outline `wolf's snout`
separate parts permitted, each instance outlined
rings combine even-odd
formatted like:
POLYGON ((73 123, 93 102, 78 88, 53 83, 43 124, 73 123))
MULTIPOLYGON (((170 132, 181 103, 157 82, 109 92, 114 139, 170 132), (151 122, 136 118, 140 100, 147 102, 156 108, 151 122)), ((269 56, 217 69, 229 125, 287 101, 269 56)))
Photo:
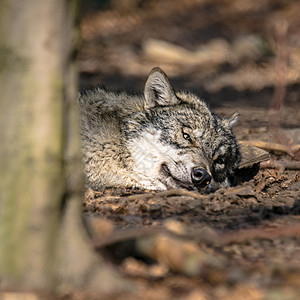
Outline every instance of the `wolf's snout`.
POLYGON ((193 184, 198 188, 202 188, 207 186, 210 182, 211 180, 211 176, 205 169, 201 168, 193 168, 192 171, 191 176, 193 184))

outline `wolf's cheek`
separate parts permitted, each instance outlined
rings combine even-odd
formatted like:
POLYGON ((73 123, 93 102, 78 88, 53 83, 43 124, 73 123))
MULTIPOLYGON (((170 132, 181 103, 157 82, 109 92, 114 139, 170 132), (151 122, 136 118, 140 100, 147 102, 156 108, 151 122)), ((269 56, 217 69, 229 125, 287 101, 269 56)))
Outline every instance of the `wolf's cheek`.
POLYGON ((226 177, 225 181, 221 182, 216 182, 213 177, 213 179, 212 180, 205 190, 205 192, 213 192, 221 188, 225 188, 230 186, 230 183, 228 179, 226 177))
POLYGON ((215 181, 219 183, 220 183, 224 182, 227 178, 227 176, 226 172, 224 168, 219 168, 213 167, 212 174, 212 176, 214 180, 215 181))

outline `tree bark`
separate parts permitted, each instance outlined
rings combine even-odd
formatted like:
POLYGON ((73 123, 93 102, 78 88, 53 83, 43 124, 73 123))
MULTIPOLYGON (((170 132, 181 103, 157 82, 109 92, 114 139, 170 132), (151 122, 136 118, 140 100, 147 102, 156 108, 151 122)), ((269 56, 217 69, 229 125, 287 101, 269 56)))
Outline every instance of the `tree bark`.
POLYGON ((82 226, 80 210, 81 206, 82 182, 80 156, 79 124, 76 105, 77 89, 77 80, 75 62, 75 47, 78 40, 74 24, 78 7, 78 0, 0 0, 0 85, 1 89, 0 106, 0 232, 0 279, 2 287, 32 288, 46 290, 84 288, 107 291, 123 286, 123 281, 112 271, 103 265, 98 256, 92 251, 82 226))

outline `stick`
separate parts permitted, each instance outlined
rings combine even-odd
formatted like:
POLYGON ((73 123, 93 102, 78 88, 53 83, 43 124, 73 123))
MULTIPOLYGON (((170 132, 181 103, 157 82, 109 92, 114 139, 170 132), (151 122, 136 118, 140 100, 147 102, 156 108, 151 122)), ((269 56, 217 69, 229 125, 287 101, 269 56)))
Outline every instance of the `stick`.
MULTIPOLYGON (((271 239, 284 237, 300 237, 300 224, 292 224, 290 225, 286 225, 275 228, 271 227, 264 227, 247 229, 225 233, 219 233, 215 232, 211 237, 206 233, 199 237, 199 232, 181 235, 181 238, 186 238, 191 241, 196 240, 201 243, 205 243, 222 245, 226 245, 234 243, 242 243, 256 239, 271 239)), ((155 228, 151 229, 134 229, 115 232, 107 237, 99 239, 95 239, 93 242, 93 246, 98 249, 115 243, 125 243, 129 240, 133 240, 137 241, 142 238, 147 237, 154 237, 162 235, 166 235, 175 236, 171 233, 161 228, 155 228)))
POLYGON ((257 239, 271 239, 283 237, 300 237, 300 224, 293 224, 291 225, 287 225, 276 228, 257 228, 235 231, 230 233, 222 234, 219 241, 222 245, 226 244, 235 243, 242 243, 250 240, 257 239))
POLYGON ((263 168, 272 168, 277 169, 277 167, 280 171, 284 171, 285 169, 292 170, 300 170, 300 162, 298 161, 286 161, 278 160, 280 161, 272 160, 267 160, 269 161, 262 162, 260 163, 260 167, 263 168))
POLYGON ((286 135, 280 126, 280 112, 283 105, 284 99, 286 92, 286 78, 287 74, 289 53, 288 48, 288 23, 285 21, 277 21, 275 28, 275 36, 277 47, 277 53, 275 67, 275 74, 274 91, 269 112, 269 126, 271 130, 273 130, 276 136, 281 143, 288 146, 288 139, 286 135))
POLYGON ((295 152, 299 151, 300 150, 300 146, 299 144, 293 145, 289 145, 289 146, 277 143, 266 142, 258 140, 250 140, 248 141, 239 141, 239 143, 243 144, 247 144, 270 151, 276 151, 286 153, 293 157, 294 157, 295 152))
POLYGON ((198 199, 203 199, 206 197, 195 191, 190 191, 182 189, 171 189, 173 190, 169 190, 153 193, 136 194, 128 196, 126 198, 132 201, 139 199, 148 199, 154 197, 161 197, 180 196, 187 196, 192 197, 198 199))

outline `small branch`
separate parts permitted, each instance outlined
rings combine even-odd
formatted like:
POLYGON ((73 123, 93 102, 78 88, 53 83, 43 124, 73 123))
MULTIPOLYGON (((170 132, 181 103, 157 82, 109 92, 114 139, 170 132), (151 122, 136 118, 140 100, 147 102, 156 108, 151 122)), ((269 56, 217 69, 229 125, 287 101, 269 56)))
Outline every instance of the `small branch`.
POLYGON ((283 172, 285 169, 292 170, 300 170, 300 162, 298 161, 284 161, 280 160, 278 161, 274 160, 270 160, 265 162, 260 163, 260 168, 271 168, 278 169, 283 172))
POLYGON ((284 99, 286 92, 286 79, 288 67, 288 59, 289 55, 288 46, 288 22, 285 20, 280 20, 275 25, 275 38, 277 46, 277 53, 275 65, 274 76, 274 91, 269 112, 269 128, 273 131, 280 142, 285 145, 288 145, 288 139, 286 135, 280 126, 280 112, 283 105, 284 99))
POLYGON ((285 237, 283 238, 290 237, 300 237, 300 224, 293 224, 291 225, 287 225, 276 228, 257 228, 242 230, 224 234, 220 235, 219 243, 223 245, 233 243, 241 243, 252 240, 257 239, 271 239, 285 237))
POLYGON ((271 227, 264 227, 247 229, 229 232, 230 233, 219 233, 213 230, 211 231, 200 233, 198 231, 187 233, 180 235, 173 234, 167 230, 161 228, 145 229, 133 229, 115 232, 111 235, 107 237, 99 239, 95 239, 93 242, 93 246, 97 249, 118 243, 128 243, 129 240, 137 244, 142 239, 156 239, 162 236, 167 236, 175 238, 181 238, 181 240, 192 241, 197 240, 197 243, 205 243, 222 245, 226 245, 234 243, 242 243, 257 239, 267 239, 271 240, 275 238, 300 237, 300 224, 292 224, 290 225, 286 225, 275 228, 271 227))
POLYGON ((300 150, 300 146, 299 144, 293 145, 285 145, 277 143, 266 142, 258 140, 250 140, 248 141, 239 141, 239 143, 243 144, 247 144, 270 151, 276 151, 286 153, 292 157, 294 157, 295 153, 300 150))
POLYGON ((103 247, 118 243, 126 243, 131 240, 137 240, 143 237, 151 236, 157 234, 161 233, 161 229, 154 228, 152 229, 147 228, 145 229, 131 229, 115 231, 111 234, 107 236, 101 238, 97 237, 93 240, 92 239, 92 244, 94 248, 99 249, 103 247))
POLYGON ((139 199, 147 199, 155 197, 161 197, 180 196, 185 196, 192 197, 198 199, 203 199, 206 197, 195 191, 190 191, 182 189, 171 189, 173 190, 168 190, 164 191, 151 193, 137 194, 131 195, 126 197, 128 200, 133 201, 139 199))

